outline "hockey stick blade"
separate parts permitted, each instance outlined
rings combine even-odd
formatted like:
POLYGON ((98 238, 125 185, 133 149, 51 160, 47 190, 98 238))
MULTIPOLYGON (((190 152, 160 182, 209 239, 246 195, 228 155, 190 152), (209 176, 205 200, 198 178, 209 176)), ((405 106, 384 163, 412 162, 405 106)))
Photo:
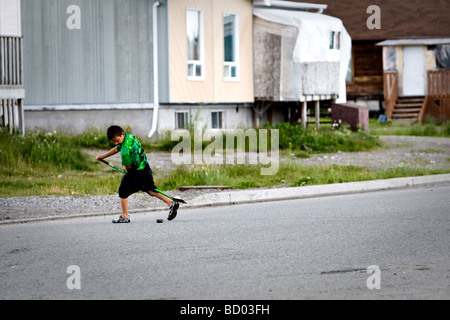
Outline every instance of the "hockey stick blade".
POLYGON ((187 203, 182 199, 176 198, 168 195, 161 191, 157 189, 153 190, 167 197, 176 202, 177 202, 185 204, 187 203))

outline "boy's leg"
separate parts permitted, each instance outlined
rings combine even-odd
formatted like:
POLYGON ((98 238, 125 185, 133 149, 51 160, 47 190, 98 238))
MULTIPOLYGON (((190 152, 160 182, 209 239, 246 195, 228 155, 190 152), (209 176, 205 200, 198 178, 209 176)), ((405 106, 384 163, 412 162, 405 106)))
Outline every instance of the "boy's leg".
POLYGON ((128 198, 120 198, 121 205, 122 211, 122 215, 117 219, 113 219, 112 223, 129 223, 130 221, 130 219, 128 217, 128 198))
POLYGON ((148 194, 161 200, 167 204, 169 208, 172 204, 172 200, 169 198, 157 192, 155 192, 150 190, 149 189, 148 194))
POLYGON ((129 217, 128 216, 128 197, 134 193, 138 191, 134 185, 133 184, 134 180, 133 176, 127 173, 123 176, 119 189, 119 195, 122 211, 122 215, 117 220, 113 220, 113 223, 129 223, 130 221, 129 217))
POLYGON ((177 216, 177 212, 179 205, 176 201, 173 201, 169 198, 159 193, 150 190, 149 189, 148 194, 157 198, 165 202, 169 207, 170 208, 169 213, 168 219, 169 221, 173 220, 177 216))
POLYGON ((124 219, 128 217, 128 198, 124 199, 121 198, 120 200, 121 204, 122 212, 122 216, 124 219))

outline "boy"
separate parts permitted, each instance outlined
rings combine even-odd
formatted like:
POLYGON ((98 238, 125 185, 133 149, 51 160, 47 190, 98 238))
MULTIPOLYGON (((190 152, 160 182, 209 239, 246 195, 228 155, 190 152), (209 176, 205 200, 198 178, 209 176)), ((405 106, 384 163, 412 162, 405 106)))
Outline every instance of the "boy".
POLYGON ((128 172, 123 177, 119 189, 119 194, 122 210, 122 214, 117 220, 113 220, 113 223, 129 223, 128 210, 128 197, 133 194, 142 191, 165 202, 171 210, 169 210, 168 221, 172 220, 176 217, 179 204, 165 196, 155 191, 157 188, 154 184, 152 172, 149 165, 143 148, 138 139, 131 134, 125 133, 121 127, 117 126, 112 126, 107 129, 107 139, 117 146, 102 156, 97 156, 96 159, 101 160, 121 152, 122 166, 123 164, 128 172))

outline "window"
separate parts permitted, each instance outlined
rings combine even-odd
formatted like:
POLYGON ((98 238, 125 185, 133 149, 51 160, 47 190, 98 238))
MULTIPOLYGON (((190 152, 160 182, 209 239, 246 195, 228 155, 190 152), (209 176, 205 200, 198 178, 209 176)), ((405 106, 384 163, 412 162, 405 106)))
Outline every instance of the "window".
POLYGON ((175 115, 175 129, 187 129, 189 118, 189 113, 187 112, 176 112, 175 115))
POLYGON ((188 67, 188 80, 203 80, 204 71, 203 42, 203 15, 202 11, 190 9, 187 9, 186 16, 187 43, 188 61, 187 60, 188 67))
POLYGON ((224 80, 239 80, 239 41, 238 22, 238 18, 237 14, 229 13, 223 13, 224 39, 224 80))
POLYGON ((383 47, 383 61, 384 67, 383 67, 385 71, 393 71, 397 69, 397 65, 396 67, 397 62, 396 60, 397 48, 393 46, 389 46, 387 47, 383 47))
POLYGON ((332 31, 330 37, 330 49, 333 50, 340 50, 340 37, 341 33, 340 32, 336 32, 332 31))
POLYGON ((217 112, 213 112, 211 113, 211 117, 212 121, 211 126, 213 129, 222 129, 223 127, 223 112, 219 112, 221 111, 217 112))

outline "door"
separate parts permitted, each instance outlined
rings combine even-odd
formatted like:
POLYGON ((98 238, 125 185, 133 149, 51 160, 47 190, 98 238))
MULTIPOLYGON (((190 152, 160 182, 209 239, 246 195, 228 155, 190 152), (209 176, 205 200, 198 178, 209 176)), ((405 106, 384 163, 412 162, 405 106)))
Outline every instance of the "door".
POLYGON ((403 48, 403 96, 425 96, 425 56, 424 51, 422 46, 407 46, 403 48))

